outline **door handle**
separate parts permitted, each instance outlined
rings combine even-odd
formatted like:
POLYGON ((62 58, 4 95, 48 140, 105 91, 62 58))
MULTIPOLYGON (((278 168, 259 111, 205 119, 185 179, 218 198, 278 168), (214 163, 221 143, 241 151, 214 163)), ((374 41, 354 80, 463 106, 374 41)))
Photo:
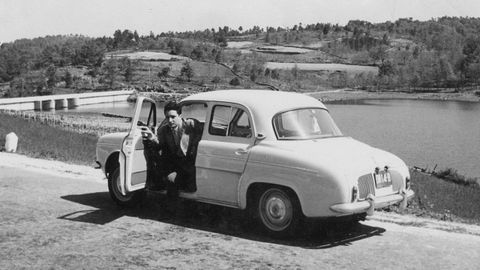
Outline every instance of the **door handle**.
POLYGON ((236 155, 243 155, 248 153, 248 150, 244 149, 237 149, 235 152, 236 155))

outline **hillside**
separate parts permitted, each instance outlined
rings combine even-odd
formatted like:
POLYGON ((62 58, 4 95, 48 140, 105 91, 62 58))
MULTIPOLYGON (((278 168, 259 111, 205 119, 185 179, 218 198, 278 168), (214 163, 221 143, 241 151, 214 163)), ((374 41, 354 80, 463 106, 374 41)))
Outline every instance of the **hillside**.
POLYGON ((427 21, 416 21, 409 18, 395 21, 375 24, 364 21, 351 21, 344 26, 321 23, 306 25, 299 24, 289 28, 271 27, 261 28, 257 26, 250 29, 231 29, 227 27, 198 31, 161 33, 157 35, 139 36, 136 31, 117 30, 112 37, 92 38, 77 35, 48 37, 18 40, 0 45, 0 90, 4 97, 11 97, 70 92, 99 91, 129 87, 148 91, 177 92, 201 91, 219 88, 267 88, 291 91, 319 91, 337 88, 345 88, 384 91, 424 92, 453 91, 476 91, 480 76, 480 18, 466 18, 444 17, 427 21))

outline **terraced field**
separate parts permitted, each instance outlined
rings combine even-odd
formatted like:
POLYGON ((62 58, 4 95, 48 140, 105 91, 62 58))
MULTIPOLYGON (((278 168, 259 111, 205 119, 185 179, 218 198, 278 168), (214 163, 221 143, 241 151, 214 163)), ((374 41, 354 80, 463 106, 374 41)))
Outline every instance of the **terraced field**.
POLYGON ((292 69, 296 67, 300 70, 309 71, 324 71, 335 72, 337 71, 351 73, 355 74, 360 73, 367 73, 371 72, 374 74, 378 74, 378 67, 371 66, 353 65, 342 64, 332 63, 285 63, 271 62, 267 62, 265 65, 266 68, 273 69, 292 69))
POLYGON ((107 58, 111 57, 116 58, 121 58, 126 57, 133 60, 154 61, 165 61, 186 60, 190 58, 188 58, 183 56, 175 55, 170 54, 161 52, 141 51, 137 52, 121 53, 116 53, 114 52, 107 55, 107 58))

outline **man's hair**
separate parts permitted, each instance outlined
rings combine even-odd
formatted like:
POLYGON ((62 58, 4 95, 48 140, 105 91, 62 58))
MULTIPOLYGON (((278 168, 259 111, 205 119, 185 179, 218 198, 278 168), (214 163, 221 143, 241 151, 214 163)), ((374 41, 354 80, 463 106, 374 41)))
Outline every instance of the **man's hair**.
POLYGON ((181 108, 179 104, 175 101, 170 101, 166 103, 164 109, 164 114, 167 114, 168 111, 175 110, 180 116, 181 112, 181 108))

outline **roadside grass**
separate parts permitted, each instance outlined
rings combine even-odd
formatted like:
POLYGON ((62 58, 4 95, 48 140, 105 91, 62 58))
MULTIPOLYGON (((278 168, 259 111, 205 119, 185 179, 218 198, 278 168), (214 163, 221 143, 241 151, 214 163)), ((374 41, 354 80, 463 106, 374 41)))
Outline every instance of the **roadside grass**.
POLYGON ((13 131, 19 138, 17 152, 31 157, 57 160, 66 162, 91 166, 95 164, 95 149, 98 136, 91 134, 82 134, 54 127, 35 121, 30 121, 17 116, 8 115, 0 113, 0 144, 2 149, 5 144, 5 135, 13 131))
MULTIPOLYGON (((435 176, 411 170, 412 188, 415 192, 415 196, 409 204, 406 213, 412 214, 417 216, 428 217, 448 221, 454 221, 467 223, 480 224, 480 186, 477 184, 472 184, 466 185, 439 178, 435 176)), ((389 210, 398 211, 397 207, 393 206, 389 210)))
POLYGON ((457 171, 452 168, 448 168, 435 173, 435 175, 439 178, 455 183, 467 186, 473 186, 477 185, 478 186, 480 184, 476 178, 469 178, 457 173, 457 171))

